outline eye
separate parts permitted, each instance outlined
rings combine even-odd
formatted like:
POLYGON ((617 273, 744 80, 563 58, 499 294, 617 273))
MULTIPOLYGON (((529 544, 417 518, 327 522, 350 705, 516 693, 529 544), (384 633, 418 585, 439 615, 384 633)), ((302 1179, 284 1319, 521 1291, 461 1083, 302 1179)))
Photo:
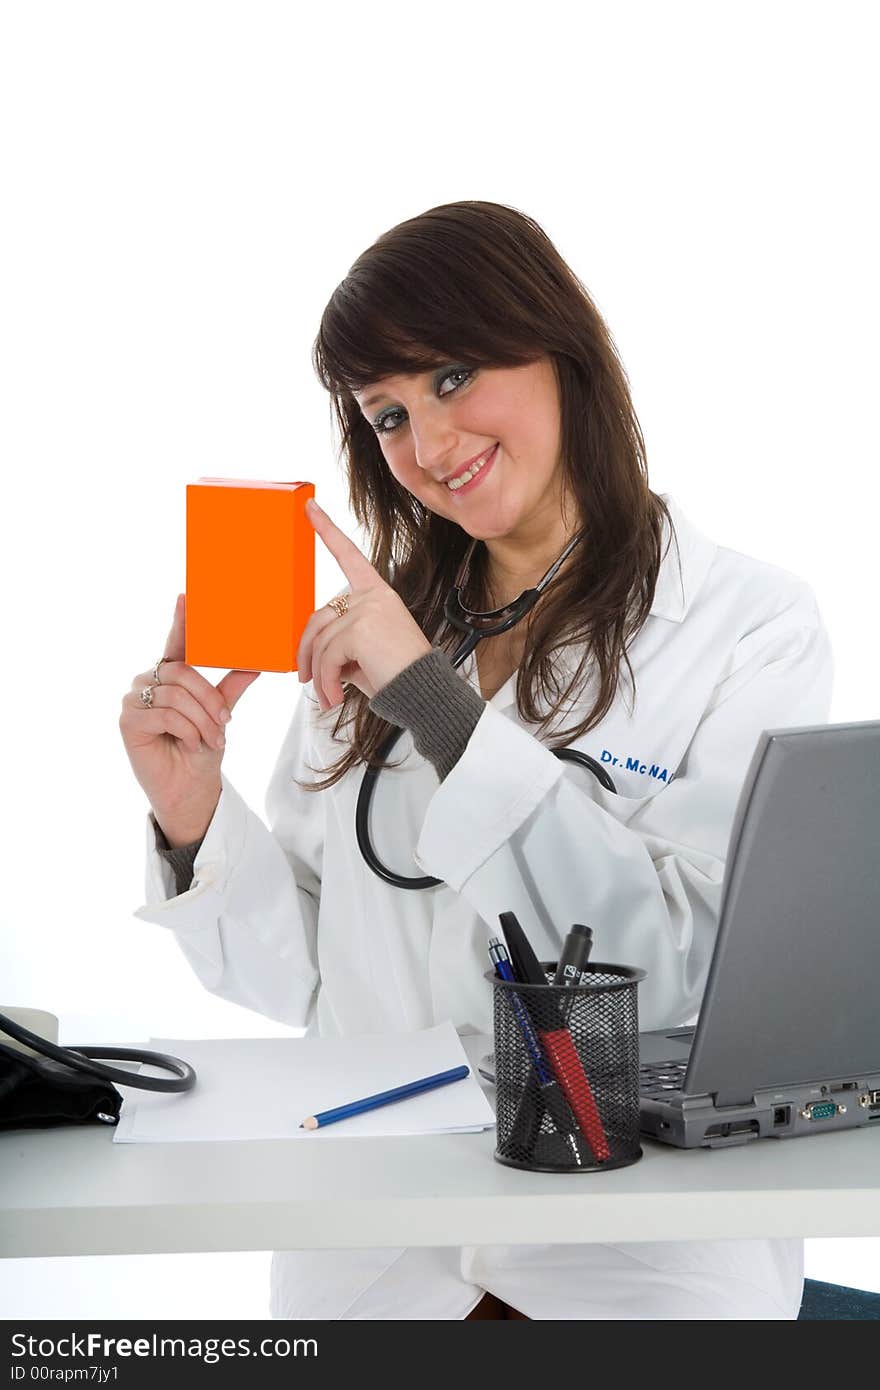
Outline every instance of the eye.
POLYGON ((388 435, 394 432, 398 428, 398 424, 395 424, 389 429, 384 428, 385 422, 398 412, 392 409, 382 413, 373 423, 372 427, 377 435, 388 435))
MULTIPOLYGON (((459 376, 463 376, 467 379, 474 374, 471 370, 463 367, 458 367, 448 371, 440 378, 441 382, 447 380, 452 377, 459 376)), ((462 381, 452 389, 456 390, 465 383, 462 381)), ((451 394, 451 392, 441 392, 438 394, 451 394)))
MULTIPOLYGON (((464 378, 447 391, 438 391, 439 396, 448 396, 453 394, 468 382, 474 375, 474 370, 463 367, 445 369, 437 378, 434 385, 438 387, 451 378, 460 377, 464 378)), ((389 408, 379 414, 372 423, 372 427, 377 435, 387 436, 395 432, 400 426, 401 420, 391 424, 390 428, 385 427, 387 421, 391 420, 395 416, 400 416, 406 414, 399 408, 389 408)))

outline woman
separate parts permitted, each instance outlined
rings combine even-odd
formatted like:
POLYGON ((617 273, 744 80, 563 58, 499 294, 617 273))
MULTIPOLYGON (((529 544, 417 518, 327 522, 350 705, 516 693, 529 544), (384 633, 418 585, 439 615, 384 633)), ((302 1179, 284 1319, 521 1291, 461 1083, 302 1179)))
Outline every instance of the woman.
MULTIPOLYGON (((647 484, 643 440, 611 337, 587 293, 535 222, 505 205, 467 201, 435 208, 390 230, 361 256, 327 304, 315 345, 315 366, 335 405, 354 515, 373 539, 369 559, 318 510, 311 521, 346 573, 347 590, 311 616, 299 649, 300 698, 267 794, 271 833, 221 774, 223 720, 256 673, 231 671, 216 688, 185 663, 182 595, 161 663, 135 678, 119 719, 129 758, 149 801, 147 903, 135 915, 171 928, 197 976, 211 992, 285 1023, 329 1035, 408 1031, 451 1018, 461 1034, 492 1031, 487 946, 502 910, 515 911, 541 959, 554 959, 572 922, 588 921, 596 936, 595 955, 646 969, 639 996, 642 1027, 681 1025, 696 1017, 714 940, 729 829, 747 764, 762 728, 824 721, 832 677, 828 644, 811 590, 793 575, 714 544, 647 484), (471 610, 496 609, 535 585, 564 553, 563 563, 526 619, 452 666, 461 635, 445 621, 444 598, 468 559, 461 597, 471 610), (441 881, 427 892, 400 891, 371 871, 357 851, 354 814, 365 762, 373 761, 392 724, 404 731, 377 789, 371 825, 379 858, 403 876, 431 875, 441 881), (617 794, 550 751, 574 745, 611 770, 617 794)), ((275 1252, 271 1312, 287 1318, 795 1318, 801 1295, 802 1244, 791 1240, 610 1246, 275 1252)))

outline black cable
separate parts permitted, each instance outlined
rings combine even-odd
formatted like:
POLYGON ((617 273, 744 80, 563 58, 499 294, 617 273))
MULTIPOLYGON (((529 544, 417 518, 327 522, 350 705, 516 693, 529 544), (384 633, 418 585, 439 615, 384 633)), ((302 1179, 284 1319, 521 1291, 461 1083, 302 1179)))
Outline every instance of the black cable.
POLYGON ((114 1082, 140 1089, 164 1092, 183 1092, 192 1088, 196 1081, 196 1073, 190 1065, 174 1057, 148 1051, 86 1046, 64 1049, 31 1032, 0 1012, 0 1030, 31 1047, 36 1051, 76 1070, 114 1082), (175 1073, 177 1080, 148 1077, 139 1074, 104 1066, 99 1063, 92 1065, 86 1060, 99 1057, 135 1061, 161 1067, 175 1073))

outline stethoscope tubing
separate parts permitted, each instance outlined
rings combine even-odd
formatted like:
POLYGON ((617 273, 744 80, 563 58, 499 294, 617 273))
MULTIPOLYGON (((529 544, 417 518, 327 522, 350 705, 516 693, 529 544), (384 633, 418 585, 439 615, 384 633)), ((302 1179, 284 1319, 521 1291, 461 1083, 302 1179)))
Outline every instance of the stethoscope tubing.
MULTIPOLYGON (((442 880, 431 876, 407 877, 395 873, 380 860, 374 849, 369 836, 369 817, 372 798, 381 768, 368 765, 364 771, 356 807, 355 824, 358 847, 365 862, 378 877, 391 886, 412 891, 422 891, 442 884, 442 880)), ((605 768, 593 758, 579 750, 563 748, 551 750, 559 760, 575 762, 588 769, 609 792, 616 793, 614 782, 605 768)), ((474 649, 484 634, 471 630, 451 659, 453 667, 458 668, 474 649)), ((385 761, 404 730, 395 726, 379 747, 376 756, 385 761)), ((533 590, 521 596, 519 603, 534 595, 533 603, 538 593, 533 590)), ((522 614, 515 614, 505 627, 513 626, 522 614)), ((459 621, 454 625, 466 629, 466 624, 459 621)))

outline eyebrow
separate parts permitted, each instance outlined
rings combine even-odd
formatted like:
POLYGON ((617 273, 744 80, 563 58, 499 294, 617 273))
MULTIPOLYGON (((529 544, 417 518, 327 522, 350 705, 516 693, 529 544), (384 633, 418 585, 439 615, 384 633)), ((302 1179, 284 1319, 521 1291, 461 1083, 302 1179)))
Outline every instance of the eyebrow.
MULTIPOLYGON (((375 392, 358 404, 362 412, 386 398, 383 392, 375 392)), ((441 370, 442 364, 431 369, 427 367, 426 371, 437 371, 441 370)))

